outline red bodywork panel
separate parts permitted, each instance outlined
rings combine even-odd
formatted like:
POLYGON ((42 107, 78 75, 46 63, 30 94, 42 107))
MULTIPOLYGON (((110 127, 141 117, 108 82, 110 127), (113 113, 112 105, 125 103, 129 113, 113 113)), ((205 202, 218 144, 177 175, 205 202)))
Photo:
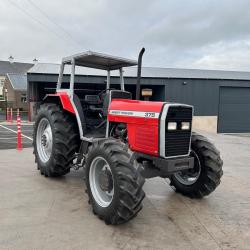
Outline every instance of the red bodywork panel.
POLYGON ((159 152, 159 119, 160 115, 164 102, 158 102, 142 101, 122 99, 113 99, 109 107, 108 120, 111 122, 119 122, 127 124, 128 134, 128 140, 131 150, 151 155, 158 156, 159 152))
POLYGON ((46 96, 59 97, 61 102, 61 103, 63 107, 63 109, 64 109, 74 114, 75 114, 74 108, 73 107, 69 96, 67 92, 60 92, 53 94, 49 94, 46 96))

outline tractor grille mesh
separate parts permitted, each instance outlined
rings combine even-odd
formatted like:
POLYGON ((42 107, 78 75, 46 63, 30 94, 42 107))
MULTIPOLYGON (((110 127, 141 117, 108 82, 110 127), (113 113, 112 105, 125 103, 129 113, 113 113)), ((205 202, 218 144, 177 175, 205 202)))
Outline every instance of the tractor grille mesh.
POLYGON ((165 156, 167 157, 183 155, 187 155, 189 152, 190 141, 191 131, 191 127, 190 125, 190 130, 181 130, 181 122, 192 122, 192 109, 191 107, 179 106, 170 106, 167 114, 165 126, 166 126, 165 139, 165 156), (172 131, 168 131, 168 122, 176 122, 177 124, 177 130, 172 131))

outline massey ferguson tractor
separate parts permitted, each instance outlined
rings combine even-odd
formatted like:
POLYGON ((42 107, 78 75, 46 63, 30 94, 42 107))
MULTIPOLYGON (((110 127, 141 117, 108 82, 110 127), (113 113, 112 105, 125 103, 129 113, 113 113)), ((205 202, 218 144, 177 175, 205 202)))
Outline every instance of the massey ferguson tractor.
POLYGON ((140 88, 141 62, 144 50, 142 48, 137 61, 92 52, 90 51, 64 58, 61 64, 56 93, 46 95, 40 106, 34 127, 33 141, 35 158, 39 171, 46 177, 57 177, 69 173, 72 167, 76 169, 83 168, 85 173, 86 191, 93 209, 93 213, 108 224, 121 224, 133 219, 142 208, 142 202, 145 196, 143 185, 146 178, 159 177, 170 179, 170 184, 177 192, 192 198, 201 198, 213 192, 219 184, 222 174, 222 162, 219 151, 215 147, 208 139, 192 131, 193 106, 178 103, 145 101, 140 100, 141 93, 140 88), (100 89, 94 84, 86 86, 80 84, 75 73, 75 66, 87 67, 107 71, 106 88, 100 89), (138 73, 136 89, 136 100, 132 100, 132 93, 125 91, 123 72, 123 67, 138 65, 138 73), (65 82, 63 78, 65 65, 70 65, 71 69, 70 82, 65 82), (112 78, 116 83, 119 89, 112 88, 110 75, 111 71, 119 71, 119 77, 112 78))

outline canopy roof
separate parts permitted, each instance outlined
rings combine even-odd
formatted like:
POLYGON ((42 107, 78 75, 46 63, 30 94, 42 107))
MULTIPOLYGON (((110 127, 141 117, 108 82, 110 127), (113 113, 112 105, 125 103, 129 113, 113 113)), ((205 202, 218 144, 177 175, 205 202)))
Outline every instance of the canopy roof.
POLYGON ((132 60, 119 57, 116 57, 108 55, 90 51, 89 51, 78 54, 75 54, 75 55, 63 58, 62 62, 66 64, 71 64, 72 59, 75 59, 75 65, 80 66, 87 67, 104 70, 115 70, 119 69, 123 67, 127 67, 137 65, 137 61, 136 60, 132 60))

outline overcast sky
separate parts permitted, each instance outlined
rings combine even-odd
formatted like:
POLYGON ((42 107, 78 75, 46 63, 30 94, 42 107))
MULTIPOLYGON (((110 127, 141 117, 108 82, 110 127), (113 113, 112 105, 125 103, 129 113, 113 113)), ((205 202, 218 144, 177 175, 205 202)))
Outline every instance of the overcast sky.
POLYGON ((87 50, 91 50, 136 59, 141 47, 145 46, 144 66, 194 68, 210 69, 243 70, 250 71, 250 0, 244 0, 130 0, 31 0, 0 0, 0 60, 7 60, 11 54, 17 61, 31 62, 35 56, 40 62, 60 62, 62 57, 87 50))

